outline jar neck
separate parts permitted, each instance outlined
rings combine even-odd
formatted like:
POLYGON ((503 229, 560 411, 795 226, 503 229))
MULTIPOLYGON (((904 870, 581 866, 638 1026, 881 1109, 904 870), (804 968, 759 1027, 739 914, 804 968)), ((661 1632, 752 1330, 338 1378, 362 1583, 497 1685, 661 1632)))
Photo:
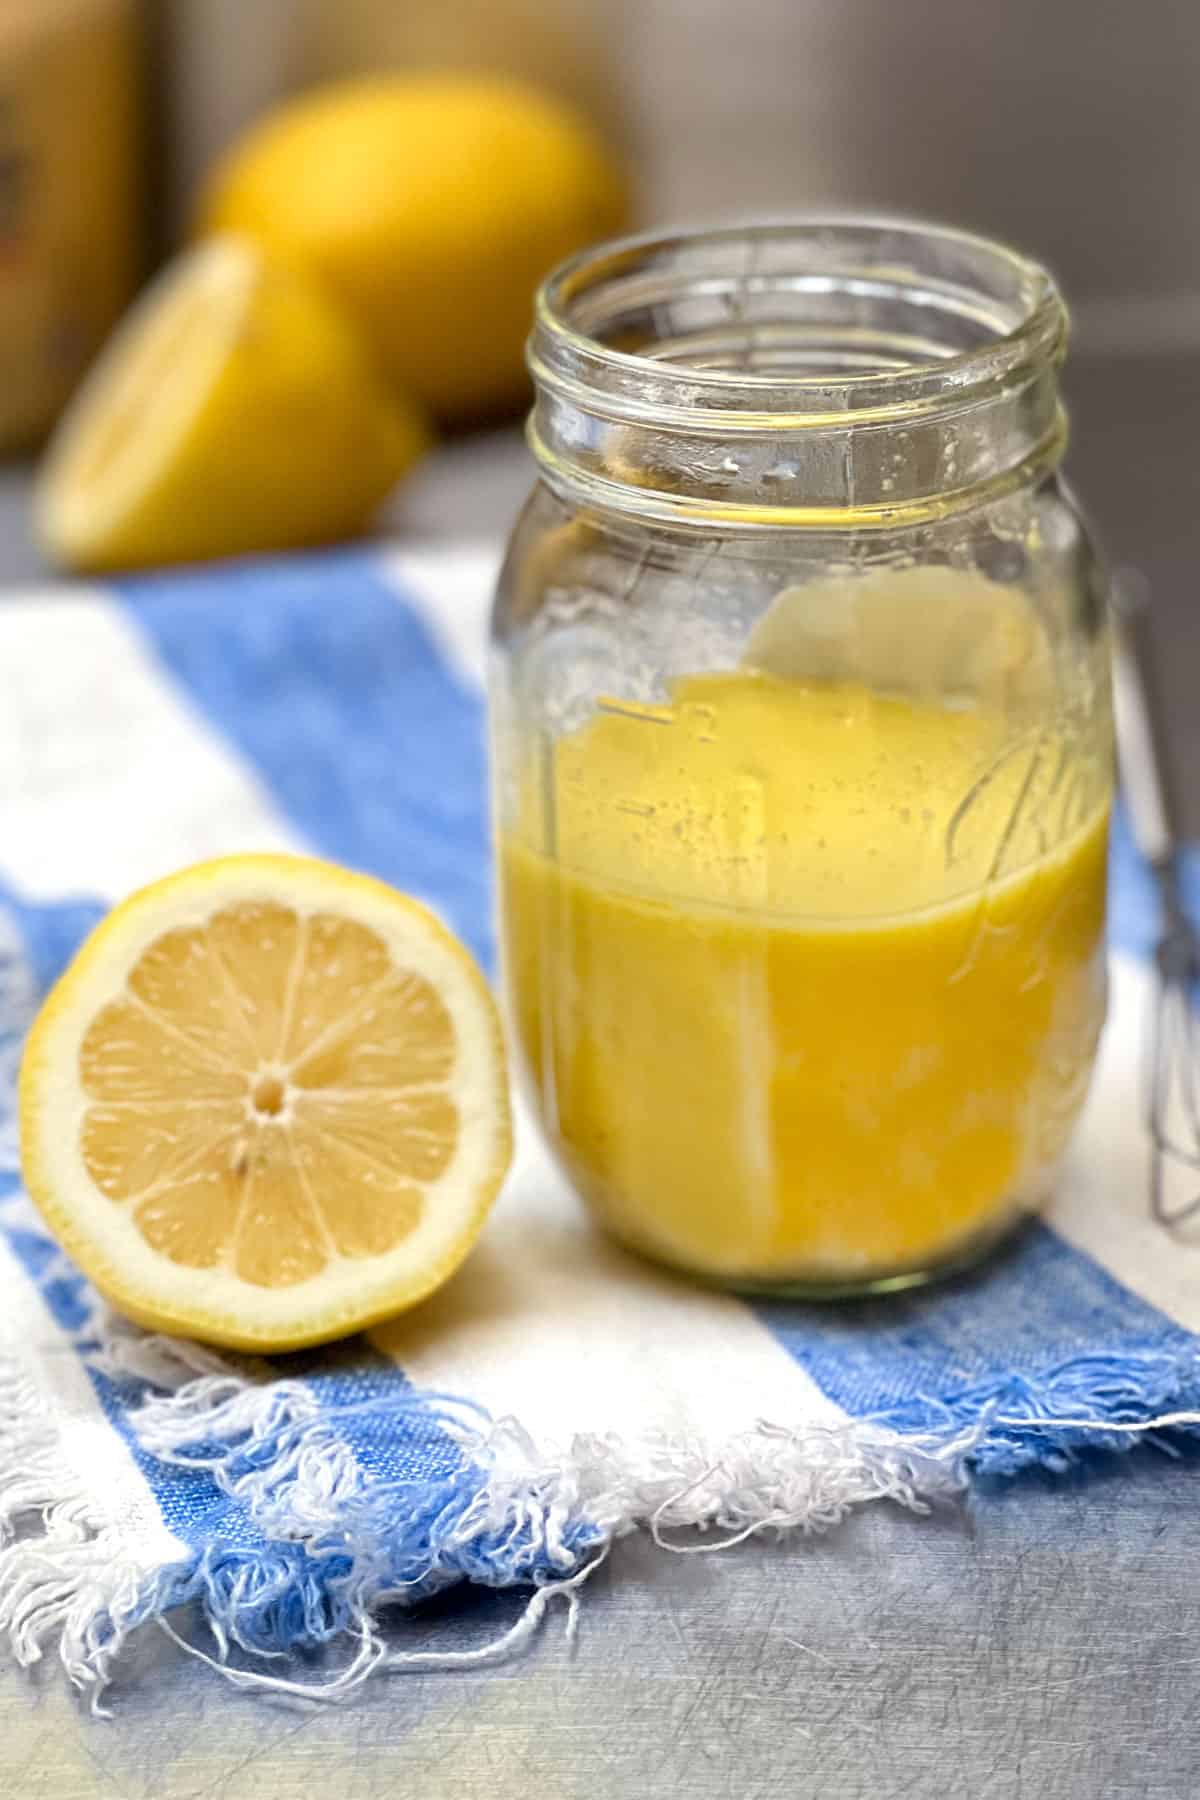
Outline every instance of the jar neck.
POLYGON ((560 268, 542 288, 528 354, 537 392, 529 427, 530 443, 548 481, 584 503, 641 516, 735 526, 898 529, 1040 480, 1061 459, 1066 430, 1057 387, 1066 334, 1065 308, 1047 272, 1001 245, 941 227, 868 220, 813 219, 626 240, 584 254, 560 268))

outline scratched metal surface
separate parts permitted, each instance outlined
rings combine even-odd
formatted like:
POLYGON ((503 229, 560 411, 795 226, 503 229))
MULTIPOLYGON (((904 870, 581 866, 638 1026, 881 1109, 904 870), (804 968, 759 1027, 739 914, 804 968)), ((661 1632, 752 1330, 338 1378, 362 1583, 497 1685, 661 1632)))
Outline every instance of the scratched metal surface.
MULTIPOLYGON (((995 1800, 1192 1800, 1200 1787, 1200 1463, 1144 1453, 1064 1481, 1037 1477, 923 1522, 876 1507, 830 1537, 805 1544, 746 1546, 725 1555, 667 1559, 640 1541, 628 1543, 589 1593, 574 1647, 553 1624, 527 1658, 492 1671, 383 1678, 350 1707, 322 1710, 257 1701, 232 1692, 156 1633, 132 1656, 111 1695, 116 1717, 94 1722, 66 1696, 57 1670, 0 1680, 0 1796, 35 1800, 311 1800, 315 1788, 346 1800, 659 1800, 887 1800, 935 1794, 995 1800)), ((433 1628, 465 1644, 492 1634, 514 1615, 513 1596, 489 1596, 471 1606, 442 1602, 439 1618, 402 1633, 414 1644, 433 1628)))
MULTIPOLYGON (((633 1540, 593 1582, 574 1647, 553 1624, 526 1659, 492 1671, 388 1678, 343 1709, 293 1708, 236 1694, 153 1631, 130 1653, 111 1695, 116 1717, 96 1722, 79 1708, 55 1667, 28 1674, 0 1666, 0 1800, 310 1800, 316 1785, 343 1800, 584 1800, 832 1800, 887 1800, 936 1794, 960 1800, 1196 1800, 1200 1773, 1200 1457, 1178 1462, 1144 1451, 1063 1480, 1032 1477, 923 1522, 878 1507, 828 1538, 801 1545, 749 1545, 723 1556, 668 1558, 633 1540)), ((1184 769, 1200 766, 1200 621, 1193 576, 1200 563, 1200 379, 1194 359, 1129 360, 1075 369, 1076 475, 1116 557, 1139 561, 1149 572, 1167 617, 1166 681, 1184 769)), ((397 518, 410 535, 501 531, 526 481, 517 441, 500 437, 446 451, 404 497, 397 518)), ((403 1641, 482 1642, 515 1616, 513 1595, 443 1600, 436 1616, 403 1628, 403 1641)), ((37 568, 24 527, 25 481, 0 477, 0 575, 19 580, 37 568)), ((1193 784, 1192 829, 1200 836, 1200 784, 1193 784)))

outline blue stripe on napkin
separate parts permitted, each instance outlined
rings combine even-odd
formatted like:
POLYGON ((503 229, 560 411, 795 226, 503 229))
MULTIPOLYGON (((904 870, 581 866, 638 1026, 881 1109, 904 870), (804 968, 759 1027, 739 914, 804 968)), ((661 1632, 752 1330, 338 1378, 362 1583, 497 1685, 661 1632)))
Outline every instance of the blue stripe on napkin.
MULTIPOLYGON (((1138 853, 1124 808, 1119 805, 1114 812, 1110 836, 1108 938, 1112 946, 1146 959, 1152 955, 1160 920, 1160 908, 1153 875, 1138 853)), ((1194 919, 1200 919, 1200 849, 1189 847, 1181 855, 1181 882, 1184 905, 1194 919)))
MULTIPOLYGON (((833 1306, 774 1300, 754 1304, 758 1318, 828 1395, 854 1417, 879 1417, 901 1432, 923 1432, 976 1421, 990 1410, 1002 1418, 1142 1418, 1194 1402, 1200 1370, 1196 1339, 1044 1226, 1032 1224, 1015 1244, 972 1272, 932 1288, 833 1306)), ((1009 1472, 1031 1461, 1055 1463, 1086 1435, 1069 1429, 1005 1431, 1002 1425, 988 1432, 975 1461, 988 1471, 1009 1472)))
POLYGON ((491 964, 492 942, 483 716, 479 696, 467 690, 436 649, 418 612, 400 603, 369 552, 343 552, 278 561, 235 563, 150 577, 119 584, 124 604, 172 676, 221 734, 249 761, 282 812, 323 857, 378 875, 432 904, 485 964, 491 964))

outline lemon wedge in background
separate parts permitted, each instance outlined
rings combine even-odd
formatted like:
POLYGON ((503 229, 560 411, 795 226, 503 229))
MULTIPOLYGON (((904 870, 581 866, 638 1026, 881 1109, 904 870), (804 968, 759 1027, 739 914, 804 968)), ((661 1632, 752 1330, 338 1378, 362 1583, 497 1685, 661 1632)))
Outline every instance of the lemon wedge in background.
POLYGON ((364 79, 338 83, 289 102, 257 126, 218 164, 200 208, 201 228, 242 232, 325 280, 363 330, 401 391, 412 392, 443 420, 462 420, 515 404, 524 393, 523 349, 537 284, 562 257, 621 228, 627 211, 624 185, 612 157, 588 123, 568 107, 509 79, 443 74, 364 79))
POLYGON ((786 680, 857 684, 881 692, 919 695, 938 700, 967 699, 1007 710, 1046 706, 1054 675, 1051 647, 1031 594, 959 568, 922 566, 879 570, 858 576, 829 577, 779 591, 751 633, 742 660, 745 665, 786 680))
POLYGON ((22 1159, 28 1190, 60 1243, 113 1305, 141 1324, 233 1348, 274 1352, 328 1340, 389 1316, 427 1295, 450 1275, 472 1246, 509 1163, 511 1131, 504 1053, 492 996, 467 952, 422 906, 376 881, 303 857, 245 856, 196 865, 132 896, 95 929, 47 1000, 27 1044, 20 1084, 22 1159))
POLYGON ((300 273, 271 261, 250 240, 217 238, 179 259, 156 280, 110 342, 62 420, 42 465, 35 498, 35 525, 46 555, 64 567, 99 571, 326 542, 358 531, 427 444, 421 417, 391 392, 336 303, 300 273))

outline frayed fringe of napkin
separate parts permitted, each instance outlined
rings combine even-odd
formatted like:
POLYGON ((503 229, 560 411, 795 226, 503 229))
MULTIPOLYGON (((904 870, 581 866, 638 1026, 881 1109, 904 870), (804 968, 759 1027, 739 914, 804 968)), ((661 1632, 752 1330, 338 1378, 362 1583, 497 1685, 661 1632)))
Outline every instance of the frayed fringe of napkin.
POLYGON ((155 1621, 186 1649, 241 1687, 326 1700, 344 1699, 376 1672, 487 1663, 511 1656, 534 1636, 552 1603, 561 1599, 573 1630, 580 1590, 617 1538, 640 1527, 678 1554, 727 1548, 756 1533, 825 1532, 867 1501, 888 1499, 918 1514, 964 1491, 974 1471, 1006 1476, 1033 1465, 1060 1471, 1087 1448, 1125 1449, 1148 1437, 1169 1450, 1173 1436, 1200 1433, 1200 1366, 1194 1353, 1075 1357, 1041 1374, 939 1400, 917 1399, 882 1419, 788 1428, 762 1421, 718 1447, 670 1435, 633 1443, 614 1435, 578 1437, 562 1452, 537 1446, 515 1420, 492 1421, 471 1403, 415 1390, 332 1408, 302 1382, 248 1377, 198 1347, 116 1331, 92 1357, 99 1374, 143 1383, 148 1396, 131 1419, 140 1446, 160 1461, 205 1472, 216 1488, 241 1502, 262 1538, 258 1545, 211 1545, 181 1561, 139 1562, 128 1523, 105 1518, 62 1454, 51 1405, 30 1374, 0 1359, 0 1537, 23 1534, 0 1551, 0 1625, 20 1663, 31 1664, 53 1645, 72 1681, 98 1703, 123 1645, 137 1628, 155 1621), (463 1579, 491 1586, 533 1588, 523 1614, 503 1636, 477 1649, 404 1651, 386 1637, 379 1615, 463 1579), (338 1428, 369 1410, 442 1430, 457 1450, 445 1474, 389 1484, 362 1469, 338 1428), (342 1671, 313 1683, 287 1679, 262 1660, 339 1641, 351 1652, 342 1671), (195 1602, 212 1643, 208 1650, 179 1638, 169 1615, 195 1602))

